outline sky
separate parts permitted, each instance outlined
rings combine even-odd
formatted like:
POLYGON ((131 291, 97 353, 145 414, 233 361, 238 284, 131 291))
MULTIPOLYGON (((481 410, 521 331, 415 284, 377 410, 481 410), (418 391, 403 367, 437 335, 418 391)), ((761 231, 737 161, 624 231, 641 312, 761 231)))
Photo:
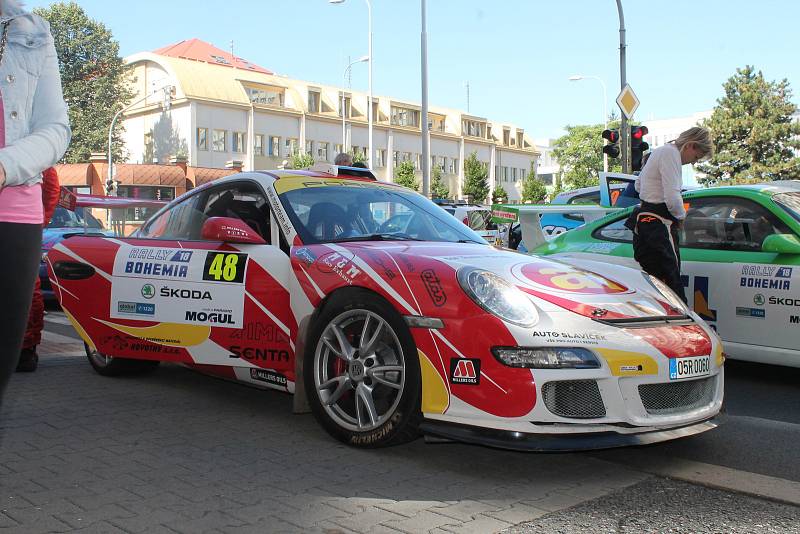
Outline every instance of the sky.
MULTIPOLYGON (((427 0, 428 105, 461 109, 473 115, 516 125, 535 139, 563 136, 565 125, 601 123, 604 115, 603 82, 606 88, 605 106, 609 113, 617 107, 615 100, 620 90, 619 20, 615 0, 427 0), (572 75, 596 76, 602 80, 568 81, 572 75)), ((680 117, 712 109, 722 94, 722 84, 740 68, 751 64, 769 80, 789 80, 793 102, 800 105, 800 60, 800 0, 622 0, 626 33, 626 79, 641 102, 634 119, 642 121, 680 117)), ((366 0, 348 0, 336 6, 325 0, 227 0, 223 3, 206 0, 140 0, 129 2, 110 0, 79 0, 87 15, 107 26, 119 44, 122 57, 196 37, 229 52, 232 39, 234 54, 284 76, 316 83, 341 86, 348 57, 355 59, 368 53, 368 13, 366 0)), ((421 102, 421 0, 372 0, 373 52, 373 94, 416 103, 421 102)), ((351 81, 354 90, 368 91, 367 65, 354 65, 351 81)), ((47 7, 52 1, 27 0, 27 8, 47 7)))

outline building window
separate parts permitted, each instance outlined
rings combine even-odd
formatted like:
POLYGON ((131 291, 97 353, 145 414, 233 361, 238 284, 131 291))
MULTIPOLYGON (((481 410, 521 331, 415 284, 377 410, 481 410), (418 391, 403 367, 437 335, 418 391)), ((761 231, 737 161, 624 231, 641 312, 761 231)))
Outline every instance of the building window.
POLYGON ((208 151, 208 128, 202 128, 198 127, 196 130, 196 145, 199 150, 204 151, 208 151))
MULTIPOLYGON (((120 185, 117 191, 119 197, 149 200, 172 201, 175 197, 175 187, 138 186, 120 185)), ((135 208, 125 208, 125 221, 146 221, 161 208, 155 207, 151 208, 135 207, 135 208)))
POLYGON ((335 151, 334 157, 339 154, 343 152, 343 145, 341 144, 335 144, 334 147, 334 153, 335 151))
POLYGON ((212 133, 212 151, 221 152, 226 152, 226 130, 221 130, 215 129, 212 133))
POLYGON ((308 113, 320 113, 321 95, 319 90, 308 89, 308 113))
POLYGON ((386 149, 375 149, 375 157, 374 161, 373 168, 382 168, 386 166, 386 149))
POLYGON ((341 117, 344 109, 346 119, 351 117, 351 96, 345 95, 343 99, 340 92, 339 99, 339 117, 341 117))
POLYGON ((259 156, 264 156, 264 134, 254 134, 254 155, 259 156))
POLYGON ((419 170, 418 171, 422 169, 422 156, 420 153, 416 153, 414 159, 415 170, 419 170))
POLYGON ((492 140, 493 138, 492 133, 492 129, 491 125, 487 125, 486 129, 487 133, 487 139, 492 140))
POLYGON ((399 151, 393 151, 393 166, 396 167, 400 164, 401 160, 399 151))
POLYGON ((524 145, 523 132, 518 130, 516 135, 517 137, 517 147, 520 148, 524 148, 524 145))
POLYGON ((520 181, 524 181, 526 178, 526 171, 524 168, 520 168, 519 171, 519 179, 520 181))
POLYGON ((456 158, 452 158, 454 159, 450 160, 449 174, 458 174, 459 170, 459 160, 456 158))
POLYGON ((464 119, 462 122, 462 133, 466 136, 483 138, 486 130, 486 123, 474 120, 464 119))
POLYGON ((501 176, 500 171, 501 167, 499 165, 495 165, 495 179, 496 181, 500 181, 501 180, 501 176))
POLYGON ((446 158, 442 156, 436 156, 435 166, 438 166, 442 172, 445 172, 445 162, 446 158))
POLYGON ((516 182, 517 180, 517 168, 512 168, 510 169, 511 173, 511 180, 512 182, 516 182))
POLYGON ((268 151, 268 155, 272 157, 280 157, 280 137, 274 136, 270 136, 269 139, 268 151))
POLYGON ((244 153, 246 149, 246 132, 232 132, 232 151, 235 153, 244 153))
POLYGON ((264 86, 258 88, 248 87, 247 90, 250 100, 253 104, 270 105, 284 107, 284 99, 285 89, 277 87, 264 86))
POLYGON ((379 103, 377 99, 373 99, 372 103, 373 121, 378 123, 379 119, 379 107, 378 105, 379 103))
POLYGON ((313 157, 313 140, 307 140, 305 143, 305 154, 312 155, 313 157))
POLYGON ((431 123, 431 131, 440 132, 445 132, 445 116, 433 114, 429 114, 429 119, 431 123))
POLYGON ((510 144, 510 129, 508 128, 504 128, 503 131, 503 140, 502 142, 504 146, 509 146, 510 144))
POLYGON ((285 143, 285 147, 284 156, 290 157, 298 152, 299 144, 299 140, 296 138, 286 138, 285 143))
POLYGON ((419 127, 420 123, 420 112, 413 109, 395 106, 391 106, 391 124, 400 126, 419 127))
POLYGON ((329 143, 325 142, 317 142, 317 159, 321 161, 329 161, 329 143))

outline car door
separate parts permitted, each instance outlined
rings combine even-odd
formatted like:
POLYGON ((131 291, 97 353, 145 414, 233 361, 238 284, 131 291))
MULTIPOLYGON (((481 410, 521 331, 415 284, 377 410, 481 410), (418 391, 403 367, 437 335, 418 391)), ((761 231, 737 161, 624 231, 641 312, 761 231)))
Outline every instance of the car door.
POLYGON ((762 244, 768 236, 776 234, 795 234, 789 227, 766 207, 753 199, 736 196, 719 195, 687 198, 687 216, 683 226, 681 239, 682 271, 689 301, 697 313, 714 327, 725 341, 749 345, 793 349, 800 347, 800 337, 797 330, 789 328, 789 310, 776 304, 798 295, 800 284, 796 255, 779 254, 762 250, 762 244))
POLYGON ((88 279, 65 283, 75 299, 86 298, 94 282, 101 289, 91 305, 68 302, 66 306, 76 308, 75 320, 86 329, 85 334, 101 353, 122 357, 149 358, 193 364, 232 367, 237 378, 241 375, 272 385, 287 386, 286 373, 293 368, 290 338, 293 331, 288 294, 289 259, 286 253, 270 243, 272 237, 269 206, 258 183, 243 179, 200 189, 159 213, 139 230, 136 238, 84 240, 69 243, 69 252, 80 258, 87 256, 95 260, 84 262, 97 272, 88 279), (203 225, 214 216, 238 219, 263 238, 266 244, 235 244, 203 238, 203 225))

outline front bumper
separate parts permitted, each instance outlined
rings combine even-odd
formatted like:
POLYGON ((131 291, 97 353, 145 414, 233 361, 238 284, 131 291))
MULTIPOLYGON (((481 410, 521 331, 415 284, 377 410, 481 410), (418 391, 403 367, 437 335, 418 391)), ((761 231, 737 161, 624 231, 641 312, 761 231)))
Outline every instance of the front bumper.
POLYGON ((606 449, 620 447, 652 444, 695 435, 718 427, 713 418, 680 427, 660 430, 651 430, 638 433, 599 432, 551 435, 492 429, 432 420, 424 420, 419 429, 426 435, 496 448, 522 451, 561 452, 606 449))

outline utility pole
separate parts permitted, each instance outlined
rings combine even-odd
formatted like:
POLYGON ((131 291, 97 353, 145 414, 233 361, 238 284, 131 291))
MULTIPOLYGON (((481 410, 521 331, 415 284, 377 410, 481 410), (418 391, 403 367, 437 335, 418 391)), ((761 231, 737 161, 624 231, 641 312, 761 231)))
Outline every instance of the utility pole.
MULTIPOLYGON (((630 133, 627 119, 624 112, 620 109, 621 113, 620 136, 621 156, 622 172, 629 174, 631 170, 630 145, 630 133)), ((619 31, 620 39, 620 92, 626 87, 626 48, 624 18, 623 10, 621 0, 616 0, 620 25, 619 31)))

